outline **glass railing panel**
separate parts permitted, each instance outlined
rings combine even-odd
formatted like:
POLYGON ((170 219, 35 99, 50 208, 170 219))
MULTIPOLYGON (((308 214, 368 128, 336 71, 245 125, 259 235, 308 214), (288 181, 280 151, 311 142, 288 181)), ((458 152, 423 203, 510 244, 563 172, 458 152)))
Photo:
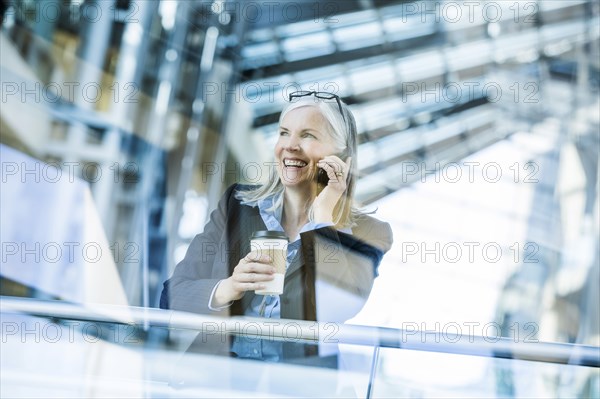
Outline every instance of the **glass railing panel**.
MULTIPOLYGON (((35 313, 46 313, 43 318, 5 309, 3 300, 1 365, 4 372, 0 378, 2 397, 257 397, 364 397, 366 393, 373 350, 367 346, 360 358, 354 356, 351 362, 337 356, 336 329, 325 325, 321 342, 310 339, 311 331, 292 320, 283 321, 280 329, 272 329, 274 322, 264 324, 250 320, 239 319, 231 323, 225 319, 207 318, 164 311, 149 312, 145 323, 142 310, 123 308, 108 316, 97 310, 73 306, 65 311, 57 311, 55 317, 47 317, 53 310, 34 310, 39 303, 28 303, 35 313), (250 344, 262 341, 263 347, 280 345, 289 353, 295 352, 303 355, 279 359, 236 358, 228 352, 229 345, 236 345, 241 339, 250 344), (115 318, 130 317, 129 322, 114 322, 115 318), (198 329, 191 329, 190 320, 196 320, 198 329), (228 331, 228 335, 220 335, 217 331, 228 331), (68 310, 78 309, 74 314, 68 310)), ((318 335, 318 328, 312 332, 318 335)))
POLYGON ((513 398, 531 397, 540 398, 586 398, 599 397, 600 369, 581 365, 548 363, 515 359, 489 358, 443 353, 431 353, 382 347, 379 351, 375 376, 372 386, 372 397, 377 398, 461 398, 490 397, 513 398))
POLYGON ((26 300, 2 297, 2 321, 1 392, 3 397, 105 397, 109 396, 162 397, 359 397, 363 398, 430 397, 598 397, 600 348, 588 346, 537 342, 526 343, 498 337, 458 334, 454 331, 424 331, 284 320, 267 322, 249 318, 222 319, 177 312, 128 307, 92 306, 84 307, 53 301, 26 300), (285 345, 305 355, 275 360, 258 360, 231 356, 228 351, 240 338, 249 342, 261 340, 267 345, 285 345))

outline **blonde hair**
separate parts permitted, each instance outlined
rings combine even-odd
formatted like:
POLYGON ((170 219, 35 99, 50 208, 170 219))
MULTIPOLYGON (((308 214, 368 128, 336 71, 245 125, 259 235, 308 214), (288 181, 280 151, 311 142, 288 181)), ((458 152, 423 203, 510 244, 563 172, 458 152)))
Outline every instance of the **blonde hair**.
MULTIPOLYGON (((357 176, 357 131, 354 117, 346 104, 340 100, 343 116, 340 112, 337 101, 320 99, 312 96, 307 96, 289 104, 282 112, 279 119, 280 125, 286 114, 298 108, 309 106, 317 108, 329 124, 328 131, 340 152, 341 158, 345 162, 348 157, 352 158, 346 190, 336 205, 333 216, 333 221, 336 226, 343 227, 353 226, 356 216, 361 213, 354 206, 353 199, 357 176)), ((274 195, 273 207, 268 210, 272 211, 282 206, 284 187, 280 180, 275 165, 270 165, 268 181, 257 187, 239 191, 235 194, 236 198, 249 205, 255 205, 260 201, 274 195)), ((312 204, 308 211, 309 220, 314 221, 312 204)))

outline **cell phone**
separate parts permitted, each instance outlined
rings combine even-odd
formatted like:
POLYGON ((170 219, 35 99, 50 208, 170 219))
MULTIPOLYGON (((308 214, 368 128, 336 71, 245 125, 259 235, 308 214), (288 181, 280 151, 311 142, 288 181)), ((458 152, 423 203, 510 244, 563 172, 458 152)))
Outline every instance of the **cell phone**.
POLYGON ((320 192, 324 187, 328 185, 329 179, 329 178, 325 170, 321 168, 318 168, 317 180, 317 184, 320 192))

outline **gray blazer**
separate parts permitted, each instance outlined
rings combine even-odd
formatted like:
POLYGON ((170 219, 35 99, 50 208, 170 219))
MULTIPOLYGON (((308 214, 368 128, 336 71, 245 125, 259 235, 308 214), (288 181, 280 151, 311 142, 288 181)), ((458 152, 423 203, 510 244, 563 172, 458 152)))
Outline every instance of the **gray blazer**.
MULTIPOLYGON (((288 268, 285 277, 284 293, 280 296, 281 304, 281 318, 289 319, 316 320, 315 281, 320 279, 361 297, 366 301, 377 273, 377 268, 384 254, 392 246, 392 233, 389 225, 365 214, 357 220, 351 234, 341 233, 331 226, 301 233, 301 249, 288 268)), ((161 308, 215 315, 243 315, 255 294, 249 291, 231 306, 220 312, 211 311, 208 306, 213 288, 221 280, 229 277, 241 258, 250 252, 250 237, 254 231, 267 229, 257 208, 241 204, 234 196, 236 190, 243 190, 245 186, 234 184, 227 189, 216 208, 212 213, 203 233, 196 236, 190 245, 185 257, 177 266, 171 278, 164 283, 160 304, 161 308)))

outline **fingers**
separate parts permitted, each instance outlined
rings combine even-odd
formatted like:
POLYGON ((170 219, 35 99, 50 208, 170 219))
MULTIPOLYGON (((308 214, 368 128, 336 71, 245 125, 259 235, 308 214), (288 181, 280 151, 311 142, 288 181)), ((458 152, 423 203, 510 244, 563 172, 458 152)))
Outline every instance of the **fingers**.
POLYGON ((347 168, 345 162, 343 167, 340 163, 339 158, 335 158, 339 160, 337 162, 330 159, 324 158, 318 162, 318 166, 325 170, 330 180, 332 180, 335 182, 345 182, 347 175, 347 168))
POLYGON ((274 273, 275 269, 272 265, 272 259, 267 255, 260 254, 259 252, 253 251, 247 255, 243 258, 240 261, 234 270, 234 273, 249 273, 270 274, 274 273))
POLYGON ((324 157, 319 161, 325 161, 333 165, 337 165, 342 168, 346 170, 350 170, 350 168, 352 161, 352 157, 347 157, 346 160, 342 160, 342 159, 335 155, 329 155, 324 157))
POLYGON ((325 169, 324 165, 328 165, 333 168, 333 172, 336 173, 343 172, 345 177, 351 169, 352 161, 352 157, 348 157, 345 161, 334 155, 330 155, 325 157, 318 162, 318 166, 325 169))
POLYGON ((232 283, 234 290, 239 291, 245 291, 260 290, 266 288, 265 282, 270 281, 274 279, 273 275, 260 274, 250 273, 248 274, 242 273, 232 275, 232 283))
POLYGON ((273 274, 269 274, 265 273, 266 274, 250 273, 240 273, 236 275, 236 279, 237 281, 246 283, 247 282, 251 283, 255 282, 270 281, 274 279, 274 278, 273 274))
POLYGON ((238 267, 240 272, 253 273, 270 273, 276 271, 271 265, 273 260, 267 255, 263 255, 256 251, 252 251, 241 260, 236 268, 237 269, 238 267))
POLYGON ((270 263, 272 262, 271 258, 267 255, 261 254, 260 252, 256 251, 251 251, 239 262, 244 263, 256 262, 265 263, 270 263))
POLYGON ((238 264, 234 269, 232 276, 232 281, 234 289, 238 291, 247 291, 264 289, 266 287, 261 283, 273 280, 274 278, 275 268, 271 265, 272 260, 269 256, 253 251, 240 260, 238 264))

